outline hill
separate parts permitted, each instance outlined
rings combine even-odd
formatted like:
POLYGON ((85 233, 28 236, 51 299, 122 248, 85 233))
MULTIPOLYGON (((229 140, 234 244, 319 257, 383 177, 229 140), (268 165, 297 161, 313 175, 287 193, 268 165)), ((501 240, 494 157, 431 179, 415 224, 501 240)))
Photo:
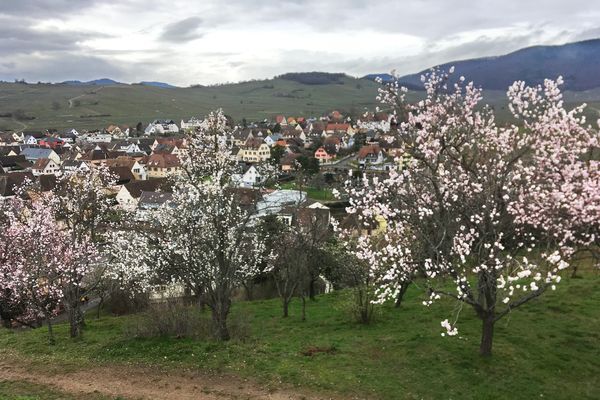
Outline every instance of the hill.
MULTIPOLYGON (((536 46, 522 49, 502 56, 455 61, 439 65, 442 69, 447 70, 452 66, 456 68, 455 80, 462 75, 482 88, 490 90, 506 90, 511 83, 517 80, 523 80, 530 85, 541 84, 546 77, 554 79, 561 75, 565 82, 564 89, 572 91, 584 91, 600 87, 600 75, 597 70, 600 63, 600 38, 557 46, 536 46)), ((428 71, 426 70, 418 73, 401 77, 399 82, 410 88, 421 87, 420 76, 428 71)))
POLYGON ((121 83, 111 79, 107 78, 102 78, 100 79, 99 79, 88 81, 83 82, 78 80, 72 80, 61 82, 61 84, 80 86, 100 85, 104 86, 109 85, 116 85, 121 84, 121 83))
POLYGON ((345 113, 362 113, 366 108, 373 109, 376 104, 377 84, 370 81, 352 78, 341 74, 334 78, 335 83, 310 84, 298 82, 305 77, 287 76, 274 79, 206 87, 172 88, 165 90, 164 86, 112 84, 107 85, 43 84, 0 83, 0 129, 44 129, 49 128, 64 129, 68 128, 85 129, 101 128, 111 124, 125 124, 134 125, 140 122, 145 123, 158 118, 169 118, 177 121, 194 116, 202 116, 220 106, 237 121, 271 118, 276 114, 318 116, 335 109, 345 113))

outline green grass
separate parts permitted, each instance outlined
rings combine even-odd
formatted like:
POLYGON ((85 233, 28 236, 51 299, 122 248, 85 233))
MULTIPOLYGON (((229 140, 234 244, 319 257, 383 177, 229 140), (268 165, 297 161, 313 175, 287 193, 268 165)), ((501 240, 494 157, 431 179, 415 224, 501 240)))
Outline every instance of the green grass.
POLYGON ((110 398, 97 394, 86 394, 78 396, 69 394, 41 385, 29 382, 9 380, 11 381, 0 381, 0 400, 84 400, 107 400, 110 398))
MULTIPOLYGON (((305 85, 288 80, 276 79, 208 87, 168 89, 137 85, 91 86, 78 86, 35 84, 26 85, 10 83, 0 83, 0 115, 21 110, 36 118, 32 120, 17 121, 11 118, 0 117, 0 130, 15 129, 37 130, 51 128, 101 129, 111 124, 126 124, 134 127, 140 121, 145 125, 156 118, 170 118, 179 123, 181 119, 193 116, 201 117, 211 110, 221 107, 238 122, 245 118, 250 121, 272 118, 279 113, 288 116, 318 116, 335 109, 360 116, 366 109, 374 110, 377 105, 376 98, 378 85, 371 81, 343 78, 343 84, 305 85), (78 97, 78 106, 69 107, 69 99, 78 97), (58 108, 53 106, 55 101, 58 108)), ((589 104, 586 114, 593 122, 600 116, 600 91, 596 89, 583 92, 565 92, 565 100, 568 106, 585 102, 589 104)), ((511 118, 508 110, 505 91, 485 91, 484 101, 494 106, 498 122, 508 121, 519 124, 511 118)), ((410 93, 408 100, 412 101, 423 96, 422 92, 418 94, 410 93)))
MULTIPOLYGON (((200 88, 180 88, 168 89, 144 86, 131 86, 119 85, 100 87, 91 86, 41 85, 26 85, 10 83, 0 83, 0 115, 20 109, 37 119, 24 121, 28 129, 65 128, 90 129, 107 127, 110 123, 134 125, 141 121, 144 125, 157 118, 170 118, 179 123, 181 119, 193 116, 201 117, 220 106, 238 122, 244 118, 253 121, 271 118, 278 114, 289 116, 319 116, 334 109, 347 113, 363 113, 365 108, 374 109, 378 85, 370 81, 345 78, 343 84, 305 85, 288 80, 278 79, 200 88), (69 99, 79 96, 79 106, 69 107, 69 99), (53 102, 58 102, 59 109, 53 109, 53 102)), ((8 118, 0 118, 0 129, 23 129, 23 124, 8 118)))
MULTIPOLYGON (((313 187, 307 187, 300 189, 307 193, 308 198, 315 200, 327 201, 334 200, 335 198, 331 190, 327 188, 322 189, 318 189, 313 187)), ((295 182, 286 182, 288 183, 281 184, 280 187, 282 189, 293 190, 297 189, 295 182)))
POLYGON ((22 332, 2 331, 0 335, 0 350, 10 350, 37 363, 76 365, 134 363, 157 365, 176 368, 185 366, 255 378, 267 386, 282 382, 318 391, 385 399, 524 399, 541 398, 564 399, 600 399, 600 386, 596 383, 600 372, 600 277, 590 275, 583 279, 564 279, 555 292, 550 292, 517 310, 496 325, 493 358, 485 360, 478 355, 480 324, 470 309, 466 308, 461 312, 458 338, 441 338, 440 321, 450 316, 456 304, 449 302, 436 303, 428 308, 421 305, 424 295, 417 287, 411 287, 401 310, 386 305, 380 309, 375 322, 367 327, 355 323, 345 309, 349 293, 343 291, 321 296, 308 304, 308 321, 300 322, 298 301, 292 305, 290 319, 281 319, 279 302, 275 300, 235 303, 232 313, 251 317, 251 339, 223 343, 207 340, 158 338, 154 339, 133 339, 124 337, 123 328, 133 317, 103 317, 99 320, 90 319, 83 338, 76 341, 69 340, 66 325, 57 326, 57 345, 46 345, 46 333, 43 329, 22 332), (301 353, 311 346, 334 347, 335 353, 306 356, 301 353))

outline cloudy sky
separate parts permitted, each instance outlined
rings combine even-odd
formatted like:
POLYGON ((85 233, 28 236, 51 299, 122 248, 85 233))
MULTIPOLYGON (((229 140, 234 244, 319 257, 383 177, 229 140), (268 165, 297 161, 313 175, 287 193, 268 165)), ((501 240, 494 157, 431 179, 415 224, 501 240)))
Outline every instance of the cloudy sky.
POLYGON ((594 1, 566 0, 529 1, 523 0, 399 0, 395 1, 355 0, 231 0, 222 2, 214 0, 0 0, 0 80, 23 78, 29 81, 61 81, 69 79, 86 80, 107 77, 126 82, 157 80, 183 86, 197 83, 206 84, 265 78, 287 72, 308 71, 344 72, 356 76, 395 69, 402 74, 415 72, 439 63, 459 59, 503 54, 529 45, 562 43, 600 37, 600 6, 594 6, 594 1))

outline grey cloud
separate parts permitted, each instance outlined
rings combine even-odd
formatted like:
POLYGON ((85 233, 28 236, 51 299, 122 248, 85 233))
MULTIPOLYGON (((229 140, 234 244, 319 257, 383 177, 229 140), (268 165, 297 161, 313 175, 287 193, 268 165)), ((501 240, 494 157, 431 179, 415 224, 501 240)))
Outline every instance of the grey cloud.
POLYGON ((165 27, 160 37, 162 40, 170 42, 185 42, 200 38, 203 34, 198 31, 203 22, 201 18, 197 17, 189 17, 189 18, 169 24, 165 27))
POLYGON ((122 67, 115 65, 103 59, 91 56, 72 54, 61 54, 42 58, 32 57, 19 57, 12 63, 16 66, 7 70, 0 68, 0 79, 5 80, 11 80, 17 78, 23 78, 30 82, 40 81, 60 81, 68 79, 90 80, 102 77, 123 77, 128 76, 127 71, 124 71, 122 67))
POLYGON ((556 44, 600 36, 600 10, 590 6, 589 0, 547 0, 541 8, 539 2, 483 0, 476 2, 469 0, 393 0, 376 2, 369 0, 232 0, 226 1, 208 0, 0 0, 0 75, 4 78, 24 77, 33 80, 91 79, 104 76, 124 81, 148 80, 149 75, 161 80, 183 84, 198 80, 198 75, 216 82, 238 77, 244 79, 269 77, 291 71, 322 70, 360 75, 397 69, 400 74, 413 73, 431 66, 459 59, 504 54, 523 47, 536 44, 556 44), (331 51, 315 52, 299 51, 290 43, 287 51, 264 47, 269 61, 259 56, 242 59, 224 43, 218 50, 197 48, 187 50, 186 62, 196 63, 195 77, 190 68, 174 68, 171 62, 181 56, 177 44, 189 42, 218 29, 226 31, 232 27, 249 31, 260 30, 276 35, 283 30, 290 29, 302 33, 337 33, 338 42, 331 44, 331 51), (87 41, 107 36, 101 33, 35 29, 40 23, 62 19, 76 21, 79 15, 97 17, 98 25, 89 29, 123 35, 123 42, 127 43, 127 33, 147 33, 147 42, 137 50, 134 45, 93 51, 85 45, 87 41), (402 43, 390 42, 383 53, 368 57, 356 54, 352 43, 345 39, 344 32, 402 33, 415 36, 426 43, 424 51, 408 57, 401 53, 402 43), (117 64, 115 58, 128 61, 117 64), (465 43, 465 36, 473 38, 465 43))
POLYGON ((17 54, 39 52, 71 51, 79 48, 81 43, 87 40, 100 37, 109 37, 105 34, 91 33, 76 31, 40 30, 32 28, 30 24, 25 23, 20 20, 16 20, 8 18, 0 18, 0 36, 2 39, 0 42, 0 53, 4 56, 12 54, 17 54))

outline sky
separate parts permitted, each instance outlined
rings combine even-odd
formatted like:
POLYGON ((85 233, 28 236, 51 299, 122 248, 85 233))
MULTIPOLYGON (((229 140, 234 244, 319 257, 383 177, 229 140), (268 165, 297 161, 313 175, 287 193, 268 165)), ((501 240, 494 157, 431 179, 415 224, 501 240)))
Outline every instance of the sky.
POLYGON ((231 0, 225 2, 211 0, 0 0, 0 80, 25 79, 30 82, 44 81, 85 80, 108 77, 122 82, 161 81, 181 86, 222 83, 269 78, 283 73, 315 71, 342 72, 355 76, 394 70, 401 75, 417 72, 435 65, 455 60, 504 54, 527 46, 559 44, 600 37, 600 6, 589 0, 505 0, 501 1, 431 0, 364 1, 356 0, 231 0))

